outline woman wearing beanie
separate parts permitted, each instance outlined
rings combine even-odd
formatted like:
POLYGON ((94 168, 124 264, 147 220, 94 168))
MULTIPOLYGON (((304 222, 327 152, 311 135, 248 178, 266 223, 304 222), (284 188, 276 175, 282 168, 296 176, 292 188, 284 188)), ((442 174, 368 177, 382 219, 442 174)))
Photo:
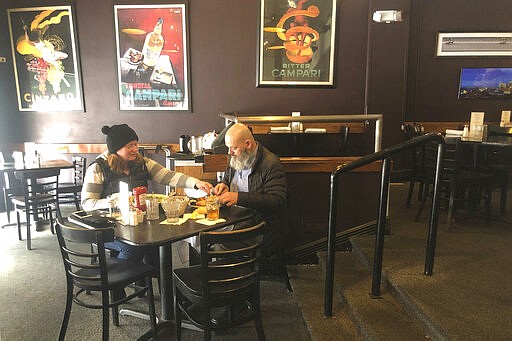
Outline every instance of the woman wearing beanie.
MULTIPOLYGON (((119 182, 123 181, 128 183, 131 189, 135 187, 148 185, 148 179, 163 185, 169 185, 176 188, 197 188, 209 193, 212 186, 211 184, 178 172, 172 171, 164 167, 155 161, 141 155, 138 150, 138 137, 135 131, 126 124, 104 126, 101 130, 106 136, 106 142, 108 150, 98 156, 94 162, 87 168, 84 178, 82 193, 82 208, 87 211, 109 208, 109 202, 119 194, 119 182)), ((119 241, 114 241, 106 245, 120 252, 117 258, 141 261, 147 251, 145 247, 132 246, 119 241)))

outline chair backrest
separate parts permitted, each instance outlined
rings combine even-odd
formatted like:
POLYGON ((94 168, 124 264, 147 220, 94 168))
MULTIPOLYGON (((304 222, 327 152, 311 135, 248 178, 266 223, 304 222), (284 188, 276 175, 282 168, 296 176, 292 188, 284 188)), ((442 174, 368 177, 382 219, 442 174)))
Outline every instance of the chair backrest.
POLYGON ((92 229, 67 225, 59 218, 56 228, 57 237, 66 273, 66 276, 69 284, 83 282, 90 286, 107 287, 108 279, 104 242, 114 241, 114 228, 100 228, 92 229), (97 244, 96 248, 89 247, 93 243, 97 244))
POLYGON ((84 174, 86 169, 87 162, 87 158, 82 156, 74 155, 72 158, 73 163, 74 167, 74 184, 77 185, 82 185, 83 183, 84 174))
POLYGON ((3 171, 4 179, 4 188, 9 196, 18 195, 23 195, 22 187, 21 184, 21 180, 16 178, 15 176, 15 172, 16 171, 7 169, 3 171))
MULTIPOLYGON (((464 169, 470 168, 471 160, 467 158, 471 156, 464 151, 458 138, 454 143, 446 143, 442 163, 442 179, 449 179, 459 175, 460 172, 464 169)), ((435 143, 427 143, 425 146, 425 164, 428 172, 433 178, 437 160, 437 149, 438 145, 435 143)))
POLYGON ((60 169, 38 169, 18 171, 15 172, 16 178, 21 180, 21 183, 23 194, 27 208, 43 204, 49 205, 52 204, 57 204, 58 181, 60 169))
MULTIPOLYGON (((425 150, 425 145, 416 146, 409 148, 410 157, 407 163, 414 172, 417 173, 422 172, 425 168, 426 159, 425 150)), ((403 124, 401 128, 405 140, 409 140, 414 138, 420 136, 424 135, 424 131, 423 126, 419 125, 403 124)))
POLYGON ((200 233, 201 251, 201 273, 203 285, 203 297, 207 306, 226 306, 226 295, 230 295, 234 299, 243 299, 244 295, 249 295, 255 290, 259 291, 259 263, 262 252, 264 221, 254 226, 238 230, 200 233))
POLYGON ((487 132, 488 136, 512 136, 512 127, 502 127, 493 125, 489 125, 488 127, 488 131, 487 132))

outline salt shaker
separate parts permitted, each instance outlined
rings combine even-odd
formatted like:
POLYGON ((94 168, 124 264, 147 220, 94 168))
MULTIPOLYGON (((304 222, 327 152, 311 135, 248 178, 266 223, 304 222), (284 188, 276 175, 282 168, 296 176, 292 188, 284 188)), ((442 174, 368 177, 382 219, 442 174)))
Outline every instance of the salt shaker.
POLYGON ((469 135, 469 129, 468 125, 465 125, 463 131, 462 137, 468 137, 469 135))

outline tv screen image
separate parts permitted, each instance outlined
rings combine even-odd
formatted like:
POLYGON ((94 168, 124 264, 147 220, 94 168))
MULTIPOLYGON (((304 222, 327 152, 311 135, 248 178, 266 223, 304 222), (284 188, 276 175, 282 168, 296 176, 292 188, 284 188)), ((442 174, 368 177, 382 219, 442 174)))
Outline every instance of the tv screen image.
POLYGON ((460 78, 458 98, 461 99, 512 99, 512 68, 462 68, 460 78))

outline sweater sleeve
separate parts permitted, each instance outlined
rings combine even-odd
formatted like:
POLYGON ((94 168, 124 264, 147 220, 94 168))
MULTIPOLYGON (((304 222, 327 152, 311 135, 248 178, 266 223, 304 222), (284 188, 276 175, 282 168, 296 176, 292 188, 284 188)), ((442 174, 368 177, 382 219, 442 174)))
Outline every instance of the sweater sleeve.
POLYGON ((145 158, 146 166, 148 170, 150 179, 160 184, 164 185, 168 185, 175 188, 194 188, 195 184, 200 180, 186 175, 182 173, 170 170, 164 167, 157 162, 149 158, 145 158))
POLYGON ((81 202, 83 209, 87 211, 91 211, 97 209, 103 209, 109 207, 109 201, 105 198, 101 198, 101 194, 103 191, 104 177, 100 167, 97 163, 92 163, 87 169, 84 178, 81 195, 81 202))

